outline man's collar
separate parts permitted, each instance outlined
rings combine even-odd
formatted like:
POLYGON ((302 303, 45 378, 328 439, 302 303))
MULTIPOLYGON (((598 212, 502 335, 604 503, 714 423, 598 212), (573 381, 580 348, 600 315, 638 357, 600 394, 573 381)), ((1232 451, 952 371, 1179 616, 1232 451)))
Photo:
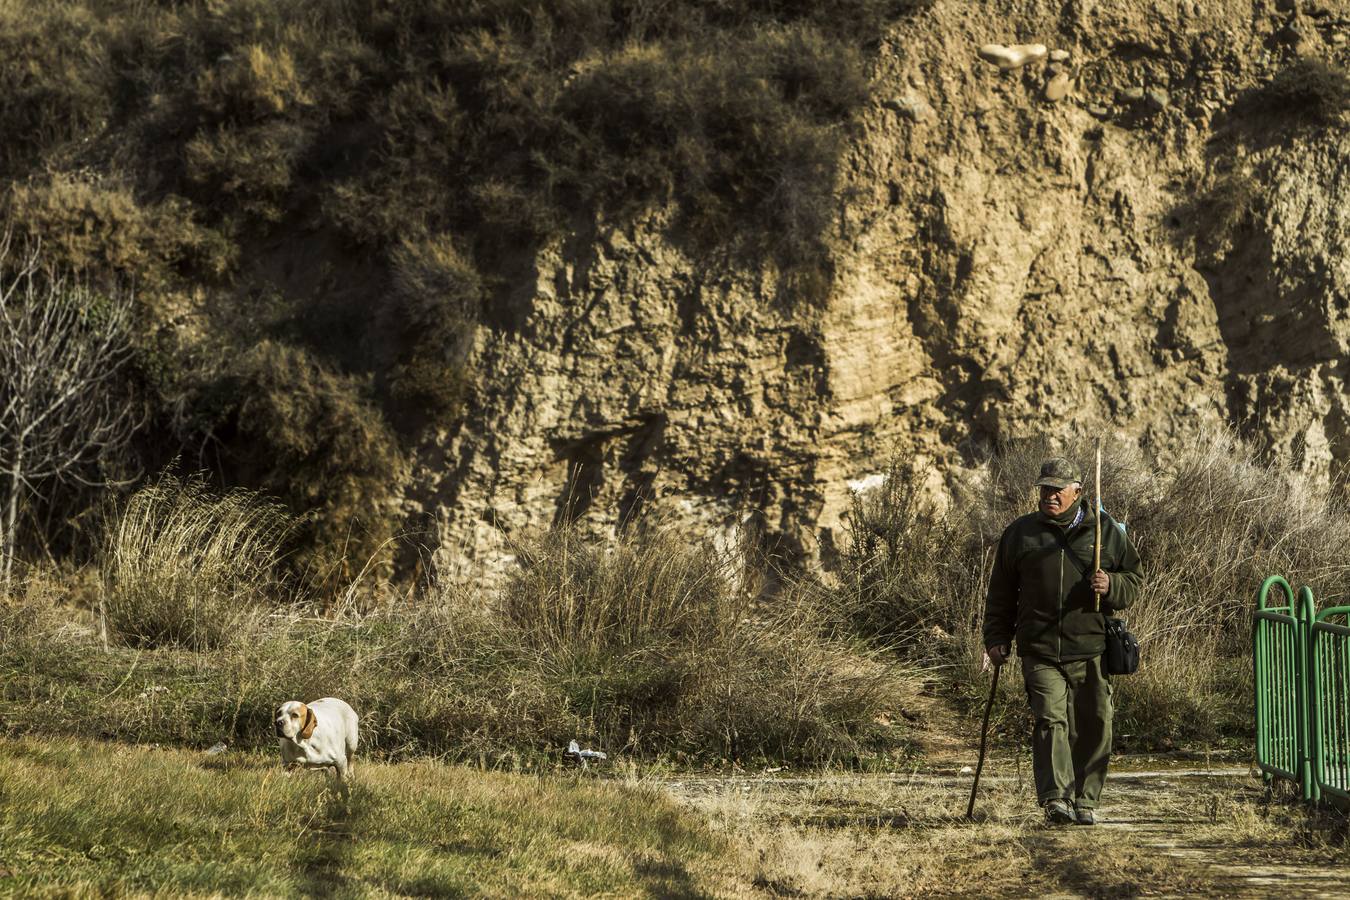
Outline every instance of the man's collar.
POLYGON ((1081 497, 1075 501, 1076 508, 1071 519, 1067 519, 1067 512, 1060 517, 1051 516, 1038 511, 1041 520, 1062 529, 1067 533, 1081 524, 1085 516, 1085 498, 1081 497))

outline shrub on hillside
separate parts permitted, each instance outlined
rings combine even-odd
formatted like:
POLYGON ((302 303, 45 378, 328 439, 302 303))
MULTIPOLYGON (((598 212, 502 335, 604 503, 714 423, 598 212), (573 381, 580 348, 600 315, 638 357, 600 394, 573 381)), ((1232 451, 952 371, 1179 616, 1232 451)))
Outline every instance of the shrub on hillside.
POLYGON ((1301 57, 1280 71, 1271 81, 1245 94, 1233 107, 1233 115, 1242 121, 1256 114, 1277 117, 1290 123, 1316 127, 1329 127, 1337 124, 1350 109, 1350 73, 1343 66, 1311 57, 1301 57))
POLYGON ((397 311, 400 329, 400 358, 390 374, 390 390, 406 417, 415 413, 422 420, 443 421, 456 414, 467 390, 466 360, 471 349, 475 325, 479 319, 485 289, 478 272, 447 234, 417 239, 407 238, 393 253, 394 283, 398 299, 397 311))
POLYGON ((151 303, 159 291, 179 285, 182 270, 191 268, 198 277, 220 278, 234 266, 235 247, 220 235, 193 220, 193 209, 178 197, 155 204, 140 204, 126 185, 59 175, 14 185, 0 202, 0 216, 17 239, 30 245, 41 246, 44 257, 55 268, 102 280, 132 281, 145 302, 151 303))
POLYGON ((395 436, 358 378, 337 374, 301 348, 265 340, 238 360, 223 389, 237 401, 230 413, 232 426, 243 439, 233 461, 237 475, 247 484, 258 485, 285 502, 294 513, 305 516, 297 530, 308 552, 301 561, 314 585, 328 589, 344 588, 375 557, 387 558, 397 519, 396 498, 404 480, 404 460, 395 436))
POLYGON ((130 645, 146 647, 178 646, 196 650, 214 649, 239 636, 278 593, 275 572, 281 549, 292 524, 280 507, 244 490, 213 496, 200 480, 165 477, 135 493, 108 521, 101 567, 104 578, 103 610, 109 632, 130 645))
POLYGON ((262 121, 313 102, 301 82, 290 50, 283 46, 269 49, 257 44, 250 44, 218 57, 215 65, 198 74, 195 88, 196 100, 200 109, 217 119, 241 124, 262 121))
POLYGON ((797 260, 819 258, 836 188, 835 164, 842 147, 844 124, 867 95, 858 52, 807 29, 785 27, 732 38, 630 48, 591 64, 561 93, 558 110, 567 129, 548 159, 550 180, 558 196, 621 220, 654 203, 678 202, 681 228, 701 250, 729 247, 768 256, 790 269, 797 260))
POLYGON ((849 0, 843 3, 570 0, 566 3, 346 0, 137 5, 19 0, 0 11, 4 144, 0 170, 25 187, 11 205, 33 238, 136 284, 151 314, 140 323, 144 379, 156 387, 152 469, 181 449, 219 467, 218 479, 279 493, 297 509, 320 509, 308 538, 336 541, 314 553, 341 556, 350 512, 379 545, 402 447, 429 425, 452 426, 469 388, 462 356, 491 300, 507 295, 544 241, 587 240, 592 229, 644 223, 671 229, 706 271, 739 252, 787 304, 826 296, 834 273, 828 251, 839 155, 868 89, 863 60, 892 20, 926 6, 926 0, 849 0), (327 396, 353 438, 305 438, 273 415, 323 407, 327 396), (291 340, 304 327, 304 362, 251 349, 261 341, 291 340), (337 476, 336 502, 310 503, 314 472, 337 476), (299 460, 306 473, 292 478, 265 464, 272 458, 299 460), (297 378, 270 378, 271 365, 297 378))
POLYGON ((98 134, 113 111, 112 79, 103 44, 107 31, 92 10, 77 4, 27 4, 6 4, 0 8, 0 94, 6 99, 0 106, 0 173, 10 177, 34 169, 41 160, 76 139, 98 134))
POLYGON ((1252 211, 1262 199, 1263 191, 1261 184, 1250 170, 1241 169, 1228 172, 1218 177, 1203 200, 1206 226, 1203 233, 1209 241, 1219 242, 1231 239, 1251 215, 1252 211))
POLYGON ((269 223, 280 223, 287 211, 287 193, 292 185, 294 166, 311 139, 309 132, 301 126, 286 122, 272 122, 244 128, 222 125, 213 130, 198 132, 184 148, 185 171, 188 181, 198 189, 198 196, 211 196, 215 206, 225 205, 235 207, 254 219, 269 223))

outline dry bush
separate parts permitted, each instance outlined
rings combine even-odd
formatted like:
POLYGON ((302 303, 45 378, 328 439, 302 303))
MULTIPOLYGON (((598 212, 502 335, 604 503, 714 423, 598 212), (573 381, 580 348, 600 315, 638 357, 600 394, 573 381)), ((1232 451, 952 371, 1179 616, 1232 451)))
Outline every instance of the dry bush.
POLYGON ((266 48, 256 43, 219 57, 216 65, 197 75, 196 99, 199 106, 220 119, 244 122, 264 120, 310 104, 312 100, 300 81, 292 54, 286 47, 266 48))
MULTIPOLYGON (((1254 450, 1229 432, 1215 430, 1164 461, 1112 440, 1103 455, 1103 506, 1126 527, 1144 562, 1144 586, 1133 607, 1121 614, 1141 642, 1143 661, 1139 673, 1117 680, 1117 731, 1129 743, 1156 746, 1184 740, 1210 741, 1246 733, 1249 723, 1251 613, 1257 587, 1267 575, 1280 573, 1334 601, 1350 567, 1350 513, 1334 498, 1313 492, 1303 476, 1260 461, 1254 450)), ((1062 442, 1031 440, 1004 445, 989 460, 981 489, 959 496, 944 520, 961 524, 961 531, 943 532, 917 508, 899 467, 876 498, 859 502, 850 525, 853 540, 845 556, 844 583, 869 587, 846 595, 867 622, 893 623, 903 655, 918 660, 940 659, 950 669, 952 689, 972 703, 984 694, 988 676, 981 671, 983 599, 994 548, 1005 526, 1036 507, 1032 484, 1042 458, 1067 455, 1091 480, 1092 442, 1082 437, 1062 442), (950 640, 936 640, 933 627, 952 633, 950 640)), ((1000 714, 1011 732, 1023 714, 1019 678, 1006 679, 1000 714)))
MULTIPOLYGON (((892 21, 926 6, 926 0, 852 0, 838 4, 606 0, 385 3, 374 0, 245 0, 187 4, 14 0, 0 11, 3 173, 25 189, 12 206, 30 227, 23 234, 51 245, 71 260, 136 282, 147 310, 136 335, 158 432, 146 440, 151 471, 179 452, 215 467, 219 480, 283 493, 288 503, 304 492, 251 462, 272 448, 247 428, 233 428, 242 405, 267 410, 288 404, 284 386, 234 364, 261 341, 304 343, 313 367, 360 384, 362 411, 396 424, 395 455, 434 427, 453 427, 476 376, 462 359, 480 321, 508 313, 490 304, 507 295, 543 242, 629 224, 652 211, 708 265, 742 250, 789 304, 826 296, 834 277, 828 247, 839 153, 867 96, 866 57, 892 21)), ((317 556, 342 556, 344 502, 301 508, 325 521, 309 533, 339 544, 312 548, 317 556)), ((361 523, 382 541, 390 529, 369 525, 373 505, 362 500, 361 523)), ((311 469, 350 471, 350 457, 319 461, 311 469)), ((345 442, 329 439, 314 451, 344 456, 345 442)), ((309 404, 304 378, 295 405, 309 404)))
POLYGON ((402 352, 389 377, 390 391, 407 417, 415 412, 422 420, 443 421, 457 414, 466 392, 469 379, 465 368, 485 293, 480 274, 447 234, 405 239, 392 254, 402 352))
POLYGON ((278 594, 275 572, 281 550, 292 524, 280 507, 244 490, 213 496, 200 480, 162 476, 157 482, 136 492, 109 523, 102 566, 105 581, 103 605, 109 630, 130 645, 152 647, 173 645, 200 650, 218 647, 239 635, 278 594))
POLYGON ((840 570, 844 602, 853 625, 865 637, 891 645, 904 644, 914 649, 927 648, 940 656, 947 654, 943 642, 967 627, 973 610, 953 599, 978 595, 983 568, 971 566, 962 554, 952 552, 967 536, 957 518, 944 515, 922 498, 913 481, 914 459, 906 457, 892 459, 881 485, 872 490, 854 494, 847 520, 840 570))
POLYGON ((250 216, 267 223, 278 223, 284 218, 295 165, 313 137, 305 128, 291 123, 278 121, 241 128, 222 125, 214 130, 198 132, 184 148, 187 178, 197 189, 200 196, 210 196, 216 204, 232 204, 250 216))
POLYGON ((1244 168, 1226 173, 1217 179, 1205 197, 1203 203, 1207 224, 1205 232, 1207 238, 1219 242, 1230 239, 1249 218, 1253 210, 1261 200, 1263 188, 1251 170, 1244 168))
POLYGON ((610 548, 587 542, 564 528, 526 550, 523 568, 501 595, 502 623, 536 654, 541 677, 559 691, 572 711, 607 745, 734 759, 852 759, 895 744, 896 736, 877 721, 896 711, 912 680, 873 653, 837 636, 838 625, 812 592, 797 592, 760 606, 736 577, 743 561, 659 527, 624 537, 610 548))
POLYGON ((0 172, 8 176, 33 168, 35 162, 79 139, 97 134, 113 111, 112 83, 116 80, 105 53, 106 32, 94 12, 82 4, 56 3, 8 3, 0 6, 0 95, 6 98, 0 106, 0 127, 6 138, 0 145, 0 172))
POLYGON ((1239 122, 1259 115, 1276 117, 1288 125, 1316 128, 1336 126, 1350 107, 1350 72, 1340 65, 1309 57, 1300 57, 1277 74, 1271 81, 1248 92, 1234 104, 1232 114, 1239 122))
POLYGON ((230 396, 232 427, 244 440, 234 463, 240 482, 259 486, 285 502, 296 514, 307 514, 297 531, 305 550, 295 563, 306 568, 313 584, 328 591, 344 588, 373 556, 387 561, 397 511, 391 503, 403 481, 406 465, 397 440, 381 412, 367 399, 368 389, 360 379, 334 372, 305 349, 265 340, 237 360, 226 388, 230 396))
POLYGON ((194 222, 192 209, 180 198, 169 198, 160 204, 139 204, 130 188, 123 184, 87 180, 68 175, 55 174, 15 185, 1 203, 0 208, 18 240, 42 248, 44 257, 55 268, 103 278, 133 279, 140 292, 154 292, 179 284, 179 267, 190 266, 205 277, 218 278, 230 270, 235 262, 235 247, 217 233, 194 222))

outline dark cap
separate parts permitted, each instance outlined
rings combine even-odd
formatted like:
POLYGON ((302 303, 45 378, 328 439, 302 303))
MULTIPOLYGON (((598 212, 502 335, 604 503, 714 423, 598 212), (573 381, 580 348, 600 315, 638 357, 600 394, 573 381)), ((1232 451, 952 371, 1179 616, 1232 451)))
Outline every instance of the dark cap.
POLYGON ((1039 479, 1035 482, 1036 486, 1048 486, 1059 489, 1066 487, 1076 482, 1082 482, 1076 467, 1068 459, 1061 457, 1053 457, 1043 461, 1041 465, 1039 479))

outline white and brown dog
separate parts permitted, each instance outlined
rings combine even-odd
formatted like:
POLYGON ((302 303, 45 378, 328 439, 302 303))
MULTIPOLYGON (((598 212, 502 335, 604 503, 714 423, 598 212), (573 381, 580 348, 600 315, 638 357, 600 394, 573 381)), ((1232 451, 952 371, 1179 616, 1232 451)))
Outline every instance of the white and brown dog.
POLYGON ((358 740, 358 716, 344 700, 329 697, 307 703, 289 700, 278 707, 274 720, 275 731, 278 738, 283 765, 288 772, 298 768, 331 768, 341 785, 351 771, 358 740))

